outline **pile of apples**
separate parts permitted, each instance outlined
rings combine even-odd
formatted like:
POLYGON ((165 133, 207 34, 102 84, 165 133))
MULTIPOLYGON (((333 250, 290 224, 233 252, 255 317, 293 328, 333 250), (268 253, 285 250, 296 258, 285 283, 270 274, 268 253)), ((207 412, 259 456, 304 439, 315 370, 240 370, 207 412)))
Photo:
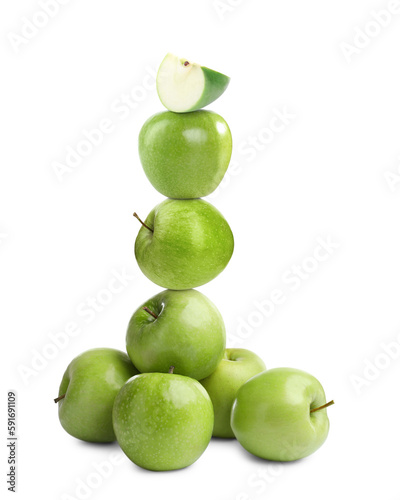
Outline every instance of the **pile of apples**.
POLYGON ((162 62, 157 75, 158 96, 168 111, 156 114, 145 122, 139 134, 139 156, 145 172, 152 185, 167 198, 153 209, 144 221, 134 214, 142 225, 135 241, 135 254, 140 270, 154 283, 166 289, 143 303, 131 316, 126 335, 126 353, 110 348, 92 349, 75 358, 67 367, 56 399, 61 425, 72 437, 91 442, 110 442, 116 439, 124 452, 134 463, 146 469, 158 471, 184 468, 197 460, 206 449, 212 436, 237 439, 248 452, 268 460, 291 461, 310 455, 322 445, 328 435, 329 423, 326 409, 333 401, 326 403, 324 391, 318 380, 308 373, 292 368, 266 369, 264 362, 254 353, 245 349, 226 349, 226 334, 223 320, 217 308, 205 295, 193 289, 212 280, 227 266, 234 250, 234 239, 228 223, 214 206, 201 199, 215 190, 227 170, 232 151, 231 132, 225 120, 214 112, 200 109, 217 99, 228 87, 229 77, 168 53, 162 62))

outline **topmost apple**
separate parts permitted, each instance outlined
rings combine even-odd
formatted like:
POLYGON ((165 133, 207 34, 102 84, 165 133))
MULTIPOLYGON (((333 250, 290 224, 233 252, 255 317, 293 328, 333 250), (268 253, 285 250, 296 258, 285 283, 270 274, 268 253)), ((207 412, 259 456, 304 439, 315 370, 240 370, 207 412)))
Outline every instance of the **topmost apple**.
POLYGON ((162 103, 168 110, 179 113, 183 113, 200 109, 214 101, 223 94, 229 84, 230 78, 225 75, 169 53, 166 55, 159 68, 156 80, 157 90, 160 99, 162 103))
POLYGON ((232 139, 230 130, 224 119, 216 113, 207 110, 201 110, 183 114, 179 114, 168 111, 155 114, 147 120, 140 131, 138 144, 140 160, 147 177, 155 189, 165 196, 176 199, 192 199, 206 196, 215 190, 220 183, 228 167, 232 151, 232 139))

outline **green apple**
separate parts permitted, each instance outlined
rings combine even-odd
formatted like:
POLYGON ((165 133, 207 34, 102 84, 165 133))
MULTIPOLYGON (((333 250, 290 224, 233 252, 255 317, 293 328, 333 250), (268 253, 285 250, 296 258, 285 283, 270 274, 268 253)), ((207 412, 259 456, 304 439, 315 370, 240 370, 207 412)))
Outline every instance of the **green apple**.
POLYGON ((239 348, 228 348, 225 352, 222 360, 215 371, 206 378, 200 381, 207 391, 212 401, 214 409, 214 423, 213 436, 225 438, 235 438, 230 423, 231 410, 238 390, 247 380, 265 370, 265 365, 261 358, 251 351, 239 348))
POLYGON ((198 380, 211 374, 217 367, 224 353, 226 335, 224 323, 221 314, 213 303, 203 294, 194 289, 180 291, 166 290, 149 299, 135 311, 129 323, 126 338, 126 345, 127 351, 134 365, 142 372, 167 372, 172 364, 175 368, 174 373, 188 376, 198 380))
POLYGON ((174 112, 181 113, 197 110, 206 106, 214 101, 223 94, 229 84, 230 78, 225 75, 215 71, 169 53, 166 56, 160 65, 156 79, 157 92, 162 103, 166 108, 174 112))
POLYGON ((323 444, 327 437, 329 429, 329 422, 326 409, 333 401, 326 403, 325 394, 320 382, 313 376, 301 370, 290 368, 274 368, 255 376, 245 383, 239 390, 232 409, 231 424, 234 434, 242 446, 251 453, 264 459, 278 461, 292 461, 308 456, 314 452, 323 444))
POLYGON ((59 397, 54 400, 58 403, 59 418, 63 428, 71 435, 81 440, 93 442, 110 442, 116 439, 113 429, 112 420, 112 411, 114 400, 118 392, 125 382, 134 375, 139 373, 127 355, 119 350, 108 348, 98 348, 89 350, 74 358, 68 366, 63 376, 59 390, 59 397))
POLYGON ((211 438, 213 425, 213 407, 208 394, 198 381, 185 376, 168 373, 145 373, 133 377, 122 387, 115 400, 113 411, 113 425, 118 442, 124 452, 132 462, 143 468, 156 471, 180 469, 189 466, 199 458, 207 447, 211 438))
POLYGON ((183 115, 170 112, 164 112, 153 115, 144 124, 139 135, 139 155, 145 174, 155 189, 167 197, 179 199, 187 199, 198 198, 206 196, 216 189, 223 177, 229 165, 232 151, 232 139, 230 130, 224 119, 219 115, 210 111, 197 111, 183 115))
POLYGON ((162 287, 176 290, 189 289, 205 284, 214 278, 226 267, 233 253, 234 241, 232 232, 227 222, 220 212, 211 204, 201 199, 189 200, 178 200, 166 199, 151 211, 140 229, 135 242, 135 255, 140 268, 147 278, 162 287))

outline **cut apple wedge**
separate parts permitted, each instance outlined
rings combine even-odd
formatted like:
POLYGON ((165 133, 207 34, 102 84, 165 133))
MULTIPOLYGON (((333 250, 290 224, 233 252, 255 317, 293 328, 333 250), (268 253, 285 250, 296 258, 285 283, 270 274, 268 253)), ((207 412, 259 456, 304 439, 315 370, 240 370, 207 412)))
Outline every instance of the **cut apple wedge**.
POLYGON ((230 78, 225 75, 176 56, 172 54, 167 54, 159 68, 156 81, 157 85, 157 92, 162 103, 168 110, 179 113, 191 112, 203 108, 214 101, 223 94, 229 83, 230 78))

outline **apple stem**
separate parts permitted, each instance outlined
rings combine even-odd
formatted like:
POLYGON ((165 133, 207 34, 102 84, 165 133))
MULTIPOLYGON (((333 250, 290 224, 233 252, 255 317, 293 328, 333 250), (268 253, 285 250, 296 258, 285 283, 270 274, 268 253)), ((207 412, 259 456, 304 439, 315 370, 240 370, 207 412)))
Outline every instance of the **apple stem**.
POLYGON ((183 65, 186 66, 188 66, 190 64, 189 61, 185 61, 183 65))
POLYGON ((173 373, 175 367, 174 366, 170 366, 168 373, 170 374, 174 374, 173 373))
POLYGON ((158 318, 158 316, 146 306, 145 306, 143 307, 142 308, 142 309, 149 313, 152 316, 156 319, 158 318))
POLYGON ((321 410, 322 409, 326 408, 334 404, 334 400, 331 401, 321 406, 310 410, 310 413, 321 410))
POLYGON ((67 394, 64 394, 60 396, 55 399, 54 400, 55 403, 57 403, 64 398, 65 398, 65 395, 67 394))
POLYGON ((146 228, 152 232, 154 232, 154 230, 152 229, 143 222, 139 217, 135 211, 133 214, 134 217, 138 219, 141 224, 146 228))

